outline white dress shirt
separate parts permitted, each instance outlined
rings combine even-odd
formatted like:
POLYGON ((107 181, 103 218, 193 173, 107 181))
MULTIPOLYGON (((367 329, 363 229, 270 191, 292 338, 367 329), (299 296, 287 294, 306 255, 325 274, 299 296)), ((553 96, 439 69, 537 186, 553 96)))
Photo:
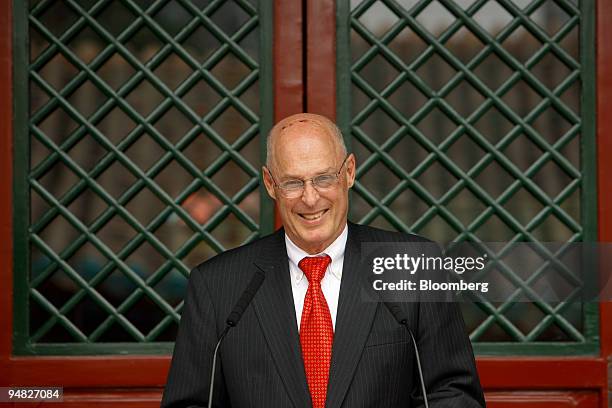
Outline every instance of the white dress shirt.
POLYGON ((321 282, 321 288, 329 308, 333 327, 335 328, 344 257, 345 250, 348 234, 348 227, 346 224, 344 230, 331 245, 318 254, 310 255, 293 243, 285 233, 285 240, 289 263, 289 267, 291 278, 291 284, 295 308, 298 330, 300 329, 303 306, 305 297, 309 283, 303 272, 298 265, 301 260, 305 257, 328 255, 332 259, 321 282))

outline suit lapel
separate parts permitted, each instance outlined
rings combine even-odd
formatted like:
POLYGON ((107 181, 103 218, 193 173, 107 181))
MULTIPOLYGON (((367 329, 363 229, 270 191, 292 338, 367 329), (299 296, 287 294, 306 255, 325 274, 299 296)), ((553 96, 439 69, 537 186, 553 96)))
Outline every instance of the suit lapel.
POLYGON ((346 246, 338 308, 331 363, 326 406, 329 408, 340 407, 351 382, 371 327, 377 306, 377 302, 370 302, 363 300, 362 295, 363 281, 366 277, 359 273, 359 266, 361 250, 361 239, 358 235, 355 226, 349 223, 349 233, 346 246))
POLYGON ((276 233, 269 247, 264 250, 255 264, 265 272, 265 281, 253 301, 256 313, 277 369, 289 395, 295 407, 307 407, 311 404, 299 342, 299 337, 295 314, 295 309, 292 292, 283 229, 276 233))

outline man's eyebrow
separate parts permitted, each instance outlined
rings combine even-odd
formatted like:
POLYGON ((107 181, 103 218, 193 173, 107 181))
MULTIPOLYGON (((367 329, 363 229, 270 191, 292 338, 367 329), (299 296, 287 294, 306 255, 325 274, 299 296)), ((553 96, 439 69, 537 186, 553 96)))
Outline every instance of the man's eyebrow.
MULTIPOLYGON (((295 175, 287 174, 289 175, 282 176, 278 179, 281 180, 300 180, 309 179, 309 177, 304 177, 295 175)), ((312 177, 316 177, 322 175, 332 174, 335 170, 333 167, 328 167, 328 168, 315 173, 312 177)))

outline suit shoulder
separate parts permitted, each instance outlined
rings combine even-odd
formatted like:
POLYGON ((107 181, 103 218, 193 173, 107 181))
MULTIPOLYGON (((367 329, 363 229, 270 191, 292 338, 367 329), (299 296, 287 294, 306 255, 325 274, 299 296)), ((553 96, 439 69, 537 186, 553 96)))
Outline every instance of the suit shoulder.
POLYGON ((365 225, 355 224, 351 224, 351 227, 355 229, 363 240, 361 241, 380 242, 411 242, 434 243, 434 241, 419 235, 409 233, 394 231, 389 231, 378 228, 365 225))
POLYGON ((279 239, 276 232, 235 248, 224 251, 200 263, 193 269, 191 273, 204 274, 209 276, 218 274, 236 271, 242 269, 242 267, 255 261, 261 253, 271 246, 272 242, 279 239))

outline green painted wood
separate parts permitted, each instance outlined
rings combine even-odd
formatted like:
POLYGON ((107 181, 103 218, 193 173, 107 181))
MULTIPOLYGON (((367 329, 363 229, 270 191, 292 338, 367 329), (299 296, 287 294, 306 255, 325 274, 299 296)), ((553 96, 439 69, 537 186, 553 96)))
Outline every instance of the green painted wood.
MULTIPOLYGON (((581 74, 582 90, 581 106, 582 128, 581 148, 583 168, 583 193, 581 197, 581 217, 583 221, 584 242, 597 242, 598 235, 597 203, 598 199, 597 184, 597 150, 596 127, 596 40, 596 13, 594 1, 584 1, 580 3, 582 16, 581 29, 582 44, 580 57, 582 66, 581 74)), ((590 303, 585 306, 584 328, 589 341, 594 344, 599 344, 599 305, 595 303, 590 303)))
MULTIPOLYGON (((433 238, 444 242, 485 241, 524 242, 559 241, 559 230, 563 235, 562 242, 594 242, 597 232, 595 174, 595 65, 594 2, 552 1, 517 2, 509 0, 458 2, 452 0, 405 2, 386 0, 365 0, 357 2, 337 1, 337 95, 339 124, 358 158, 357 179, 351 196, 353 220, 413 233, 436 233, 433 238), (510 126, 498 135, 481 126, 491 112, 498 112, 493 128, 506 121, 510 126), (481 16, 494 14, 507 19, 497 27, 487 27, 481 16), (551 165, 558 180, 555 191, 543 182, 540 174, 551 174, 551 165), (543 128, 541 121, 552 113, 556 119, 543 128), (579 36, 579 54, 573 51, 574 38, 579 36), (520 156, 511 150, 516 143, 523 148, 520 156), (504 178, 508 181, 499 189, 492 188, 492 183, 500 183, 504 178), (489 60, 495 59, 495 68, 486 68, 489 60), (542 75, 542 64, 548 64, 548 74, 542 75), (433 20, 445 26, 436 31, 433 20), (497 221, 495 230, 486 224, 497 221), (500 78, 494 87, 491 78, 500 78), (464 51, 472 46, 472 55, 464 51), (458 208, 456 202, 468 203, 458 208)), ((564 353, 591 354, 598 352, 597 304, 580 305, 580 318, 574 316, 579 293, 554 306, 533 296, 530 286, 545 272, 543 266, 526 278, 509 267, 502 267, 502 275, 518 289, 510 300, 502 305, 477 301, 467 317, 471 338, 479 354, 555 355, 564 353), (527 328, 511 312, 519 295, 530 295, 541 318, 527 328), (542 340, 551 329, 559 330, 559 341, 542 340)), ((537 244, 540 254, 554 263, 560 252, 554 254, 537 244)), ((568 281, 581 282, 562 266, 559 270, 568 281)))
MULTIPOLYGON (((28 182, 29 143, 27 135, 29 103, 28 92, 28 74, 26 69, 13 69, 14 87, 13 91, 14 99, 14 119, 13 128, 15 133, 13 154, 14 162, 13 168, 14 180, 14 203, 13 207, 14 215, 13 229, 14 267, 13 285, 14 289, 13 328, 13 348, 15 353, 19 353, 28 342, 29 310, 27 275, 30 267, 28 230, 29 220, 28 203, 30 199, 30 194, 28 182)), ((14 32, 13 53, 14 67, 24 67, 28 65, 27 34, 27 11, 19 1, 13 1, 13 28, 14 32)))
POLYGON ((210 1, 202 10, 189 0, 174 2, 160 0, 142 5, 131 0, 117 4, 106 0, 88 2, 42 0, 29 7, 15 0, 15 93, 16 97, 15 156, 15 247, 23 249, 15 253, 15 354, 72 354, 167 353, 172 349, 168 339, 178 322, 183 305, 180 292, 193 265, 231 246, 250 241, 273 230, 273 206, 259 182, 259 164, 265 160, 265 137, 273 121, 272 76, 272 3, 240 0, 234 2, 210 1), (140 213, 129 205, 145 192, 162 205, 160 211, 144 222, 140 213), (206 202, 214 209, 203 223, 186 207, 188 200, 206 190, 206 202), (146 138, 162 153, 147 167, 130 150, 146 138), (189 149, 201 139, 219 152, 202 167, 189 149), (59 249, 48 233, 59 218, 64 221, 67 235, 74 229, 74 238, 59 249), (144 272, 132 259, 145 246, 150 256, 163 259, 155 269, 144 272), (74 206, 89 193, 104 205, 92 219, 83 217, 86 210, 74 206), (229 165, 243 176, 243 185, 230 193, 221 186, 229 165), (121 111, 126 132, 121 138, 105 131, 110 115, 121 111), (158 232, 167 225, 182 225, 189 235, 179 245, 169 244, 168 232, 158 232), (173 165, 190 178, 178 193, 165 175, 173 165), (76 181, 59 193, 45 179, 57 176, 58 165, 64 169, 59 178, 76 177, 76 181), (102 152, 98 160, 84 166, 78 147, 87 143, 102 152), (119 247, 104 232, 118 218, 125 226, 112 231, 131 235, 119 247), (119 166, 126 172, 114 182, 129 184, 119 193, 102 181, 119 166), (188 126, 180 132, 157 127, 172 113, 188 126), (119 61, 124 69, 132 72, 117 83, 103 71, 119 61), (149 101, 132 96, 148 85, 149 96, 160 98, 148 112, 141 107, 149 101), (87 97, 100 102, 90 109, 87 100, 74 100, 88 85, 96 91, 87 97), (77 259, 85 247, 97 254, 87 266, 77 259), (239 120, 247 124, 236 137, 225 134, 239 120), (207 99, 187 100, 202 93, 201 84, 209 87, 207 99), (241 228, 241 242, 228 235, 241 228), (208 254, 187 262, 187 258, 195 252, 208 254), (245 207, 260 206, 255 218, 245 207), (77 48, 85 43, 91 50, 77 48), (197 35, 201 42, 189 42, 197 35), (174 81, 185 69, 184 77, 174 81), (173 74, 163 72, 169 66, 173 74), (29 100, 31 89, 37 90, 29 100), (48 122, 57 122, 53 129, 48 122))

